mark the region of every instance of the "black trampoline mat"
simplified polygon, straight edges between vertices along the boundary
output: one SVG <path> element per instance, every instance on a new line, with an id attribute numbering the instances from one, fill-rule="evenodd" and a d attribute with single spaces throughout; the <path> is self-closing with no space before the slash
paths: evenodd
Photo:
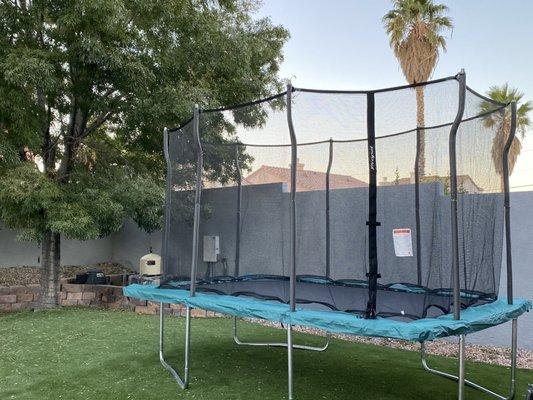
<path id="1" fill-rule="evenodd" d="M 366 310 L 369 294 L 369 290 L 364 281 L 335 281 L 322 277 L 297 277 L 295 289 L 297 307 L 308 309 L 341 311 L 363 316 Z M 450 313 L 453 308 L 453 298 L 451 290 L 431 290 L 417 286 L 400 283 L 379 287 L 377 293 L 377 317 L 396 317 L 410 319 L 417 319 Z M 197 281 L 196 288 L 198 292 L 223 295 L 251 297 L 288 303 L 290 302 L 290 282 L 289 277 L 279 276 L 246 276 L 242 277 L 219 277 Z M 190 289 L 190 283 L 171 280 L 160 286 L 164 288 L 171 288 Z M 485 297 L 463 298 L 462 307 L 485 303 L 489 300 Z"/>

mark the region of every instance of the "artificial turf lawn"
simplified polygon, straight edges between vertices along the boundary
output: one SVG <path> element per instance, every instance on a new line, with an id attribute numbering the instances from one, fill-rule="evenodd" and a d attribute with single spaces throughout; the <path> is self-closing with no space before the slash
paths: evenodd
<path id="1" fill-rule="evenodd" d="M 160 400 L 169 399 L 286 399 L 286 350 L 277 348 L 239 347 L 231 340 L 231 319 L 196 319 L 192 320 L 191 375 L 190 390 L 182 391 L 158 361 L 158 318 L 126 312 L 68 308 L 59 310 L 0 315 L 0 399 L 38 399 L 97 400 L 118 399 Z M 418 353 L 334 340 L 325 353 L 295 351 L 295 399 L 456 399 L 456 384 L 422 371 Z M 509 368 L 468 362 L 467 376 L 504 393 L 507 388 Z M 184 318 L 168 317 L 166 326 L 168 359 L 181 368 Z M 284 331 L 241 323 L 240 334 L 247 339 L 280 341 L 285 339 Z M 533 370 L 519 370 L 517 399 L 524 398 L 527 382 L 533 382 Z M 432 356 L 430 360 L 436 367 L 456 370 L 455 360 Z M 325 339 L 303 334 L 295 334 L 295 341 L 318 345 Z M 467 388 L 467 399 L 482 399 L 488 397 Z"/>

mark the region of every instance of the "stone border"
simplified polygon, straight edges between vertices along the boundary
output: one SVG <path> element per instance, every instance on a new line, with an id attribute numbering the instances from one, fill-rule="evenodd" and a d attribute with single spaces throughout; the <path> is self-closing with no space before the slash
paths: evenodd
<path id="1" fill-rule="evenodd" d="M 32 309 L 35 307 L 35 303 L 39 300 L 40 292 L 40 285 L 30 285 L 26 286 L 18 286 L 0 287 L 0 312 L 19 311 L 19 310 Z"/>
<path id="2" fill-rule="evenodd" d="M 76 284 L 74 278 L 64 278 L 60 280 L 60 288 L 59 299 L 61 306 L 79 306 L 109 309 L 121 309 L 143 314 L 155 315 L 159 313 L 159 303 L 125 297 L 123 293 L 123 286 L 128 280 L 128 274 L 107 275 L 110 283 L 105 285 L 87 284 Z M 40 285 L 29 285 L 25 286 L 18 286 L 0 287 L 0 312 L 7 312 L 23 310 L 30 310 L 36 308 L 40 295 Z M 185 307 L 177 304 L 164 304 L 165 312 L 170 315 L 185 316 Z M 193 317 L 214 317 L 218 315 L 213 312 L 195 309 L 190 311 Z"/>

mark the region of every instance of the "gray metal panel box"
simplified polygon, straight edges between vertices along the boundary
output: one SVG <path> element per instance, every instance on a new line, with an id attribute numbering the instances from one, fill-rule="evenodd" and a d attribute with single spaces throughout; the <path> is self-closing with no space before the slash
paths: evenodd
<path id="1" fill-rule="evenodd" d="M 217 262 L 218 256 L 220 253 L 219 236 L 203 236 L 203 262 Z"/>

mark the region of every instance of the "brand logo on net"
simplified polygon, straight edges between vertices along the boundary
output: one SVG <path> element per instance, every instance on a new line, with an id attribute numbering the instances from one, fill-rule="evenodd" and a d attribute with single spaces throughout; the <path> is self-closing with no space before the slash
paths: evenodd
<path id="1" fill-rule="evenodd" d="M 375 171 L 375 157 L 374 146 L 369 146 L 370 165 L 370 169 L 373 171 Z"/>

